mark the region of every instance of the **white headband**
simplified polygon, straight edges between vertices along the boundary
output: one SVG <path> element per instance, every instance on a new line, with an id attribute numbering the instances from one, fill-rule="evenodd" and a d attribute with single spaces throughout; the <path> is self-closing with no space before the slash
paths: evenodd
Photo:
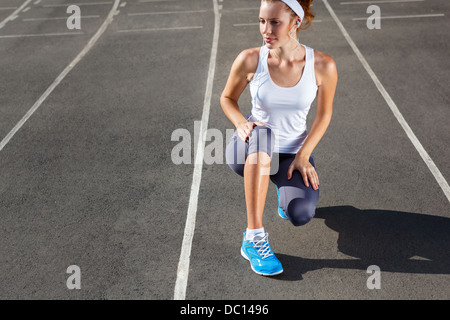
<path id="1" fill-rule="evenodd" d="M 299 4 L 297 0 L 280 0 L 283 2 L 288 6 L 300 17 L 301 21 L 303 21 L 304 13 L 304 11 L 300 4 Z"/>

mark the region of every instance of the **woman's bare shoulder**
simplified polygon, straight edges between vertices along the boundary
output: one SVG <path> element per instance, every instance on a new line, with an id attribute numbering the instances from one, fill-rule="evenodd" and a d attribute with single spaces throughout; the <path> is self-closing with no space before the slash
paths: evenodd
<path id="1" fill-rule="evenodd" d="M 254 48 L 250 48 L 242 50 L 237 57 L 235 61 L 240 72 L 242 74 L 246 76 L 248 81 L 251 81 L 256 70 L 258 66 L 259 58 L 259 54 L 262 47 L 256 47 Z"/>
<path id="2" fill-rule="evenodd" d="M 314 64 L 315 72 L 318 84 L 318 85 L 321 83 L 323 79 L 337 76 L 337 69 L 336 64 L 333 58 L 329 55 L 324 53 L 317 50 L 314 50 Z"/>

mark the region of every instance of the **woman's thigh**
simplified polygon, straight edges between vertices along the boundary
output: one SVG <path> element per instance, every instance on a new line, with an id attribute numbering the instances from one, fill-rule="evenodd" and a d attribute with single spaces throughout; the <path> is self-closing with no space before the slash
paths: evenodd
<path id="1" fill-rule="evenodd" d="M 290 221 L 296 226 L 300 226 L 305 224 L 313 218 L 319 197 L 319 189 L 314 190 L 310 184 L 306 187 L 300 172 L 296 170 L 294 171 L 290 180 L 287 179 L 287 172 L 291 163 L 295 159 L 295 154 L 279 154 L 278 172 L 272 175 L 271 179 L 277 186 L 279 190 L 279 204 L 282 209 Z M 313 154 L 308 161 L 315 167 Z"/>
<path id="2" fill-rule="evenodd" d="M 251 132 L 248 138 L 245 142 L 235 133 L 227 144 L 225 154 L 226 162 L 232 170 L 241 176 L 244 176 L 244 168 L 247 157 L 250 154 L 258 152 L 266 152 L 271 158 L 274 145 L 274 139 L 273 134 L 270 128 L 262 126 L 256 126 Z"/>

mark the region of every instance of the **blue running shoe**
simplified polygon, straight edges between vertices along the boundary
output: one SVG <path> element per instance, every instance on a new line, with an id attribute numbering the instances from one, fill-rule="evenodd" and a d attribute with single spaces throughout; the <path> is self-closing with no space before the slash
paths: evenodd
<path id="1" fill-rule="evenodd" d="M 278 213 L 280 217 L 284 219 L 288 219 L 280 205 L 279 196 L 279 191 L 278 187 L 276 187 L 278 200 Z"/>
<path id="2" fill-rule="evenodd" d="M 244 234 L 241 250 L 241 254 L 246 260 L 250 261 L 251 269 L 256 273 L 260 275 L 267 276 L 272 276 L 277 275 L 283 272 L 283 269 L 281 263 L 275 256 L 269 244 L 268 239 L 268 233 L 263 233 L 265 234 L 255 236 L 254 240 L 245 240 L 245 236 L 246 232 Z"/>

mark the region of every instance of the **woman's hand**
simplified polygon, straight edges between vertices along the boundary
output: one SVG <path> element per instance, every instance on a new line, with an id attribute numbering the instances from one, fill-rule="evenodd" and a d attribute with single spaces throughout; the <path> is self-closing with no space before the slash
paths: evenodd
<path id="1" fill-rule="evenodd" d="M 265 126 L 263 123 L 259 122 L 246 122 L 237 126 L 237 129 L 238 135 L 244 142 L 247 141 L 248 137 L 255 126 Z"/>
<path id="2" fill-rule="evenodd" d="M 319 185 L 319 181 L 317 173 L 313 165 L 309 162 L 309 158 L 303 157 L 297 155 L 289 167 L 287 173 L 287 177 L 289 181 L 292 177 L 294 169 L 299 171 L 303 179 L 305 186 L 309 187 L 308 179 L 313 189 L 317 190 Z"/>

